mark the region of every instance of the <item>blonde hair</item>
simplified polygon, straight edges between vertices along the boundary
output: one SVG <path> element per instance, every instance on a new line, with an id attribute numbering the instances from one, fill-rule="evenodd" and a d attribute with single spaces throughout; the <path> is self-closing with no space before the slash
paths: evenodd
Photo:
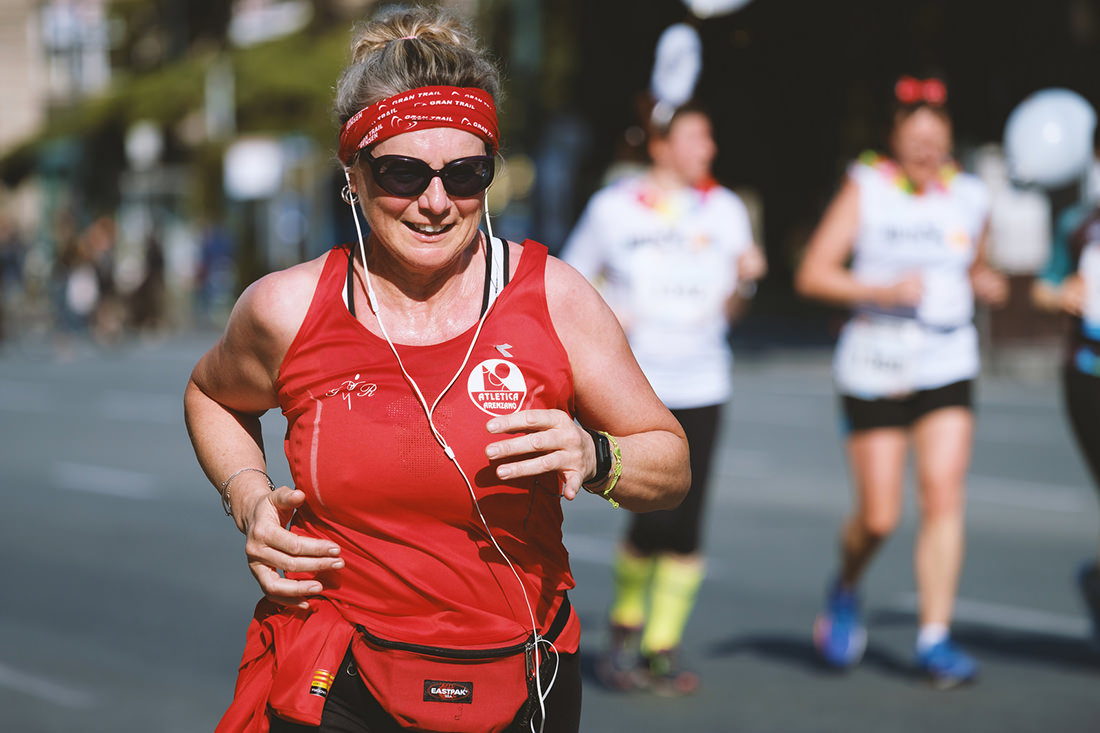
<path id="1" fill-rule="evenodd" d="M 360 110 L 383 99 L 420 87 L 438 85 L 481 88 L 498 101 L 500 81 L 498 69 L 466 24 L 450 13 L 441 9 L 421 7 L 390 7 L 383 10 L 370 21 L 357 27 L 352 45 L 352 61 L 344 70 L 337 84 L 334 110 L 340 126 Z"/>

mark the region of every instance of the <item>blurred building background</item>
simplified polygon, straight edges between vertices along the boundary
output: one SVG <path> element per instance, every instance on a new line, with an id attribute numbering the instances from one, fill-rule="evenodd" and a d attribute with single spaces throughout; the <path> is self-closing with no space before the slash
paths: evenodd
<path id="1" fill-rule="evenodd" d="M 347 58 L 351 26 L 380 4 L 369 0 L 0 0 L 0 251 L 2 324 L 8 336 L 88 331 L 107 344 L 137 332 L 219 324 L 242 286 L 262 274 L 321 252 L 354 233 L 338 193 L 343 181 L 334 160 L 336 128 L 330 113 L 333 85 Z M 632 134 L 639 96 L 647 90 L 658 35 L 673 22 L 690 22 L 703 40 L 703 69 L 696 94 L 713 109 L 720 151 L 717 174 L 749 201 L 772 271 L 738 337 L 757 344 L 827 343 L 839 313 L 796 299 L 789 283 L 806 238 L 853 158 L 866 148 L 880 148 L 892 85 L 899 74 L 941 75 L 948 83 L 961 160 L 1006 194 L 995 224 L 1013 276 L 1014 296 L 1008 308 L 988 316 L 983 329 L 991 346 L 1004 349 L 1055 343 L 1061 325 L 1029 308 L 1026 293 L 1058 212 L 1085 196 L 1083 183 L 1054 191 L 1010 187 L 998 155 L 1007 116 L 1030 92 L 1049 87 L 1072 88 L 1094 103 L 1100 98 L 1100 0 L 1022 0 L 1010 4 L 970 0 L 750 0 L 734 11 L 700 18 L 678 0 L 453 0 L 446 3 L 472 19 L 505 68 L 506 95 L 502 109 L 506 164 L 490 198 L 498 232 L 513 238 L 531 237 L 558 249 L 587 199 L 614 163 L 637 158 L 641 149 Z"/>

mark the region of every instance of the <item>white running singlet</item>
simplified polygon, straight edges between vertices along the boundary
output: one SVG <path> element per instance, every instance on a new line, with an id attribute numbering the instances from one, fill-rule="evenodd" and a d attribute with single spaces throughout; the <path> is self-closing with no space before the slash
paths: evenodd
<path id="1" fill-rule="evenodd" d="M 859 187 L 860 224 L 853 250 L 852 274 L 864 283 L 887 286 L 915 272 L 922 277 L 923 295 L 918 307 L 888 311 L 870 306 L 861 306 L 842 330 L 834 362 L 834 374 L 842 393 L 867 399 L 901 396 L 916 390 L 932 389 L 975 377 L 979 369 L 978 338 L 972 322 L 974 310 L 969 274 L 989 212 L 990 198 L 985 185 L 975 177 L 952 168 L 919 196 L 909 191 L 897 164 L 883 158 L 864 156 L 848 173 Z"/>
<path id="2" fill-rule="evenodd" d="M 594 194 L 564 247 L 561 257 L 596 285 L 622 322 L 637 360 L 660 399 L 671 409 L 685 409 L 724 403 L 731 393 L 732 354 L 727 341 L 726 304 L 738 283 L 737 258 L 752 245 L 753 237 L 747 210 L 738 195 L 716 183 L 672 193 L 658 188 L 643 175 L 621 179 Z"/>

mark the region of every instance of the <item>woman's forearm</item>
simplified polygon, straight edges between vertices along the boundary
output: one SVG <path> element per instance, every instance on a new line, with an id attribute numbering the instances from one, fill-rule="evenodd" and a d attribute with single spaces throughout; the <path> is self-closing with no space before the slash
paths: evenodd
<path id="1" fill-rule="evenodd" d="M 655 430 L 633 435 L 616 437 L 621 455 L 622 473 L 608 496 L 627 510 L 641 512 L 674 508 L 684 499 L 690 486 L 691 476 L 688 461 L 688 447 L 686 439 L 681 435 L 666 430 Z M 603 494 L 610 482 L 606 482 L 591 489 L 594 493 Z"/>
<path id="2" fill-rule="evenodd" d="M 196 456 L 205 475 L 220 493 L 224 492 L 221 484 L 242 468 L 267 469 L 259 416 L 233 411 L 208 396 L 192 379 L 187 386 L 184 398 L 185 421 Z M 266 479 L 258 473 L 250 471 L 238 474 L 231 483 L 230 507 L 239 528 L 243 528 L 241 522 L 245 512 L 241 510 L 250 504 L 256 497 L 269 491 Z"/>

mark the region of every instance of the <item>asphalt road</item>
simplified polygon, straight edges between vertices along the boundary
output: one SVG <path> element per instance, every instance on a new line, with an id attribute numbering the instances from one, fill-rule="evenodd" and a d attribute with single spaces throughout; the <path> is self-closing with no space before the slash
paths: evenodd
<path id="1" fill-rule="evenodd" d="M 915 611 L 910 557 L 915 515 L 910 501 L 903 525 L 878 558 L 864 589 L 871 641 L 864 664 L 846 675 L 831 674 L 815 663 L 809 631 L 833 564 L 836 529 L 848 505 L 848 489 L 825 353 L 817 351 L 783 351 L 742 357 L 735 368 L 736 397 L 726 412 L 705 537 L 710 569 L 684 643 L 687 657 L 703 676 L 703 690 L 693 698 L 673 700 L 605 692 L 590 676 L 610 596 L 609 561 L 626 517 L 590 496 L 567 507 L 566 537 L 578 583 L 572 597 L 582 619 L 585 670 L 584 731 L 929 731 L 1100 732 L 1100 654 L 1089 648 L 1086 619 L 1071 579 L 1078 563 L 1096 550 L 1099 523 L 1096 496 L 1068 436 L 1055 383 L 986 375 L 980 386 L 978 431 L 970 485 L 968 559 L 961 585 L 955 635 L 983 664 L 979 684 L 949 693 L 933 691 L 910 671 Z M 211 730 L 229 700 L 247 622 L 258 593 L 243 562 L 242 541 L 196 466 L 182 422 L 181 392 L 192 363 L 215 336 L 201 334 L 127 345 L 110 353 L 81 345 L 60 356 L 47 341 L 0 349 L 0 554 L 7 568 L 0 590 L 0 730 L 16 733 L 88 732 L 178 733 Z M 281 460 L 279 414 L 264 419 L 275 479 L 290 478 Z"/>

